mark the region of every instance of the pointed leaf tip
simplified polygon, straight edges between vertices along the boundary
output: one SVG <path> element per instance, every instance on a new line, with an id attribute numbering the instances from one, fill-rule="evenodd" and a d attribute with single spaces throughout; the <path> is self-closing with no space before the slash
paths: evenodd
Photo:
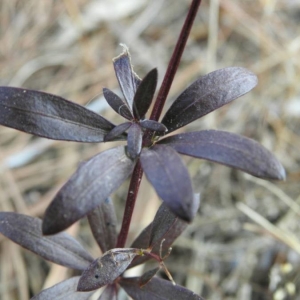
<path id="1" fill-rule="evenodd" d="M 169 132 L 171 132 L 194 121 L 243 95 L 256 86 L 257 82 L 257 76 L 245 68 L 237 67 L 229 67 L 212 72 L 198 79 L 183 92 L 173 103 L 163 118 L 162 123 L 167 127 Z"/>

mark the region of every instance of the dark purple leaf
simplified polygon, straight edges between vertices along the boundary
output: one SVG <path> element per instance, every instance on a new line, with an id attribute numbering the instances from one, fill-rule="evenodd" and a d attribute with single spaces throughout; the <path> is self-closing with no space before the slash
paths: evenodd
<path id="1" fill-rule="evenodd" d="M 94 292 L 95 291 L 83 293 L 81 292 L 77 292 L 77 286 L 80 276 L 76 276 L 61 282 L 53 286 L 42 291 L 38 294 L 31 298 L 31 300 L 74 300 L 88 300 Z"/>
<path id="2" fill-rule="evenodd" d="M 6 87 L 0 87 L 0 124 L 36 135 L 51 139 L 76 141 L 83 142 L 102 142 L 104 135 L 114 128 L 114 125 L 99 115 L 89 110 L 84 107 L 54 95 L 37 91 L 18 88 Z M 125 139 L 123 137 L 118 139 Z"/>
<path id="3" fill-rule="evenodd" d="M 156 246 L 160 246 L 161 241 L 163 240 L 170 231 L 174 230 L 175 224 L 179 218 L 171 212 L 165 203 L 163 203 L 158 210 L 152 223 L 152 229 L 149 241 L 149 246 L 154 248 Z M 193 204 L 194 204 L 192 212 L 192 218 L 194 218 L 199 208 L 200 200 L 199 195 L 195 194 L 197 195 L 194 195 L 194 200 Z"/>
<path id="4" fill-rule="evenodd" d="M 136 300 L 145 300 L 143 299 L 151 300 L 160 300 L 164 299 L 181 300 L 205 300 L 191 291 L 181 286 L 177 285 L 173 285 L 170 281 L 154 277 L 149 283 L 142 287 L 139 286 L 140 280 L 139 276 L 134 278 L 122 278 L 119 282 L 122 288 L 127 292 L 129 296 Z"/>
<path id="5" fill-rule="evenodd" d="M 122 145 L 105 151 L 93 157 L 86 162 L 81 164 L 76 172 L 62 188 L 58 193 L 46 211 L 43 223 L 43 234 L 53 234 L 62 231 L 87 214 L 101 204 L 104 200 L 108 198 L 110 194 L 118 188 L 132 172 L 135 162 L 128 158 Z"/>
<path id="6" fill-rule="evenodd" d="M 171 217 L 172 212 L 166 212 L 166 222 L 163 221 L 163 211 L 165 211 L 165 207 L 161 206 L 154 220 L 152 227 L 151 236 L 149 240 L 151 243 L 152 248 L 151 252 L 159 255 L 161 250 L 163 257 L 169 253 L 169 249 L 177 238 L 181 235 L 188 225 L 188 223 L 176 217 L 172 223 L 172 215 Z M 192 216 L 194 217 L 199 209 L 200 199 L 199 194 L 194 194 L 194 200 L 192 210 Z M 160 223 L 163 228 L 162 229 L 158 228 Z M 161 245 L 162 239 L 164 240 Z"/>
<path id="7" fill-rule="evenodd" d="M 130 122 L 125 122 L 113 128 L 110 132 L 106 134 L 104 138 L 104 142 L 112 141 L 115 140 L 120 139 L 120 136 L 130 127 L 132 123 Z"/>
<path id="8" fill-rule="evenodd" d="M 139 235 L 134 241 L 131 246 L 131 248 L 146 249 L 148 248 L 150 243 L 149 242 L 152 229 L 152 223 L 150 223 L 147 227 L 143 229 L 143 230 Z M 139 256 L 135 257 L 135 258 L 130 265 L 129 268 L 135 267 L 136 266 L 142 264 L 152 258 L 146 255 L 143 256 Z"/>
<path id="9" fill-rule="evenodd" d="M 191 85 L 176 99 L 167 112 L 162 121 L 163 124 L 167 127 L 169 132 L 173 131 L 213 111 L 239 97 L 248 92 L 257 85 L 257 77 L 251 72 L 244 68 L 236 67 L 229 67 L 212 72 L 198 79 Z"/>
<path id="10" fill-rule="evenodd" d="M 139 235 L 134 241 L 131 245 L 131 248 L 147 249 L 150 245 L 150 238 L 152 230 L 153 222 L 152 222 L 146 227 L 145 227 Z"/>
<path id="11" fill-rule="evenodd" d="M 125 271 L 132 260 L 138 254 L 137 249 L 125 248 L 115 248 L 103 254 L 103 256 L 95 260 L 82 274 L 78 284 L 77 291 L 89 291 L 97 289 L 107 284 L 111 284 L 117 278 Z"/>
<path id="12" fill-rule="evenodd" d="M 182 233 L 187 227 L 188 223 L 178 218 L 177 218 L 169 229 L 169 230 L 165 232 L 164 239 L 163 243 L 161 245 L 161 242 L 157 240 L 157 241 L 154 245 L 153 243 L 153 248 L 151 252 L 156 254 L 159 255 L 160 253 L 160 248 L 162 253 L 162 258 L 170 253 L 170 248 L 173 244 L 174 242 Z"/>
<path id="13" fill-rule="evenodd" d="M 128 147 L 127 149 L 129 157 L 130 157 L 133 159 L 134 159 L 140 154 L 142 146 L 142 142 L 143 134 L 141 127 L 138 124 L 134 123 L 133 123 L 129 129 L 128 131 L 127 142 Z"/>
<path id="14" fill-rule="evenodd" d="M 113 60 L 116 76 L 123 94 L 128 104 L 128 107 L 132 110 L 133 101 L 135 93 L 137 89 L 137 80 L 136 76 L 133 71 L 129 54 L 128 49 L 125 48 L 123 53 L 119 56 Z"/>
<path id="15" fill-rule="evenodd" d="M 151 252 L 158 255 L 160 254 L 160 248 L 162 251 L 162 257 L 168 254 L 170 246 L 173 244 L 176 239 L 185 229 L 189 225 L 186 222 L 176 217 L 167 207 L 163 202 L 156 214 L 153 222 L 146 227 L 134 241 L 131 246 L 133 248 L 146 249 L 150 247 L 152 248 Z M 130 268 L 135 266 L 141 264 L 150 259 L 150 256 L 137 256 L 133 261 L 130 266 Z M 198 210 L 200 202 L 199 194 L 195 194 L 194 197 L 193 216 L 195 216 Z"/>
<path id="16" fill-rule="evenodd" d="M 110 285 L 107 285 L 104 290 L 100 297 L 99 296 L 98 300 L 117 300 L 117 286 L 114 284 Z"/>
<path id="17" fill-rule="evenodd" d="M 103 202 L 95 209 L 88 215 L 88 220 L 94 237 L 100 247 L 100 248 L 103 253 L 115 247 L 117 239 L 117 234 L 116 230 L 117 220 L 112 199 L 108 198 Z"/>
<path id="18" fill-rule="evenodd" d="M 129 120 L 132 120 L 133 118 L 132 114 L 128 106 L 127 102 L 126 102 L 120 98 L 120 97 L 110 90 L 106 88 L 103 89 L 103 94 L 108 104 L 112 107 L 114 111 L 123 117 Z"/>
<path id="19" fill-rule="evenodd" d="M 143 118 L 147 112 L 151 104 L 156 89 L 158 73 L 157 75 L 157 69 L 154 69 L 149 72 L 141 82 L 137 89 L 136 93 L 134 97 L 133 107 L 133 111 L 136 118 L 139 119 Z"/>
<path id="20" fill-rule="evenodd" d="M 155 269 L 150 270 L 143 274 L 140 278 L 139 286 L 142 287 L 148 283 L 157 273 L 161 268 L 162 267 L 156 267 L 158 268 L 153 268 Z"/>
<path id="21" fill-rule="evenodd" d="M 156 145 L 148 149 L 143 149 L 140 157 L 143 169 L 148 179 L 155 189 L 157 193 L 162 199 L 173 213 L 184 220 L 191 221 L 193 217 L 193 201 L 194 201 L 192 185 L 188 172 L 178 153 L 170 147 L 165 145 Z"/>
<path id="22" fill-rule="evenodd" d="M 254 140 L 228 132 L 212 130 L 204 130 L 206 131 L 192 132 L 175 135 L 164 139 L 158 143 L 166 144 L 170 146 L 180 153 L 183 154 L 216 162 L 244 171 L 258 177 L 269 179 L 277 179 L 281 180 L 285 178 L 285 171 L 280 162 L 266 149 Z"/>
<path id="23" fill-rule="evenodd" d="M 161 132 L 163 133 L 167 132 L 167 127 L 162 124 L 158 122 L 151 120 L 144 120 L 140 122 L 141 127 L 154 131 Z"/>
<path id="24" fill-rule="evenodd" d="M 23 247 L 31 251 L 45 259 L 70 268 L 81 270 L 85 270 L 93 260 L 93 259 L 86 250 L 82 247 L 80 243 L 71 236 L 66 233 L 61 233 L 51 236 L 43 236 L 41 228 L 43 223 L 40 219 L 24 215 L 11 212 L 0 212 L 0 232 L 8 238 Z"/>
<path id="25" fill-rule="evenodd" d="M 153 221 L 151 235 L 150 233 L 149 246 L 151 247 L 155 246 L 156 243 L 160 244 L 164 237 L 166 233 L 170 230 L 171 230 L 178 218 L 171 212 L 167 206 L 163 203 L 157 212 Z"/>

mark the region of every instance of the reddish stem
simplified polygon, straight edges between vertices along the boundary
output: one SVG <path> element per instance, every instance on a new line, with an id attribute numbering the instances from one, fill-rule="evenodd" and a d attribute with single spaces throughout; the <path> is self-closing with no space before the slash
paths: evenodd
<path id="1" fill-rule="evenodd" d="M 131 221 L 134 208 L 139 188 L 143 173 L 142 167 L 141 166 L 140 161 L 138 161 L 133 171 L 133 175 L 132 175 L 126 201 L 124 214 L 123 216 L 123 220 L 120 233 L 119 232 L 118 240 L 116 246 L 116 248 L 123 248 L 125 245 L 128 234 Z"/>
<path id="2" fill-rule="evenodd" d="M 193 0 L 188 12 L 185 22 L 183 26 L 175 48 L 172 55 L 160 89 L 154 106 L 151 114 L 150 119 L 153 120 L 158 121 L 165 103 L 168 94 L 172 83 L 179 65 L 180 61 L 182 55 L 189 35 L 195 18 L 199 7 L 202 0 Z"/>
<path id="3" fill-rule="evenodd" d="M 183 52 L 193 23 L 199 7 L 202 0 L 193 0 L 188 12 L 187 16 L 176 45 L 171 58 L 154 106 L 151 114 L 150 119 L 153 120 L 158 121 L 165 103 L 168 94 L 175 75 Z M 138 192 L 143 173 L 139 160 L 133 172 L 127 197 L 126 203 L 121 230 L 119 234 L 117 243 L 116 248 L 124 248 L 128 234 L 134 208 Z M 151 139 L 151 132 L 145 132 L 144 138 L 143 145 L 148 145 Z"/>

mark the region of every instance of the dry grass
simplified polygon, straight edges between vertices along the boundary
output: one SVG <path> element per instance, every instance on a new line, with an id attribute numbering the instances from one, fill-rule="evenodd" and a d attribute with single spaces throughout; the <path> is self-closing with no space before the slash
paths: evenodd
<path id="1" fill-rule="evenodd" d="M 186 159 L 194 179 L 194 188 L 202 194 L 201 209 L 197 218 L 178 242 L 167 262 L 176 282 L 184 285 L 208 299 L 240 300 L 261 299 L 300 299 L 300 240 L 299 236 L 300 192 L 300 98 L 300 58 L 299 54 L 300 44 L 300 3 L 295 0 L 242 0 L 212 0 L 203 2 L 170 95 L 170 99 L 200 75 L 225 66 L 244 66 L 255 72 L 259 78 L 259 84 L 254 91 L 197 122 L 191 124 L 187 130 L 214 128 L 242 134 L 258 140 L 275 154 L 287 169 L 286 182 L 265 182 L 224 167 L 193 159 Z M 120 121 L 115 114 L 107 110 L 101 95 L 103 87 L 113 88 L 117 86 L 111 61 L 121 50 L 119 44 L 124 43 L 129 46 L 137 73 L 143 77 L 152 67 L 158 67 L 161 80 L 190 1 L 149 1 L 131 0 L 121 1 L 55 0 L 39 1 L 2 0 L 0 4 L 0 84 L 37 89 L 59 95 L 84 105 L 93 103 L 96 110 L 105 116 Z M 84 144 L 52 141 L 34 137 L 11 129 L 0 127 L 0 209 L 41 216 L 55 193 L 77 167 L 78 163 L 112 145 Z M 65 269 L 43 261 L 0 236 L 0 300 L 28 299 L 42 289 L 68 277 L 72 274 Z M 131 240 L 151 220 L 159 203 L 154 191 L 143 181 L 132 230 Z M 100 255 L 84 221 L 70 229 L 96 257 Z M 113 195 L 121 221 L 126 186 Z"/>

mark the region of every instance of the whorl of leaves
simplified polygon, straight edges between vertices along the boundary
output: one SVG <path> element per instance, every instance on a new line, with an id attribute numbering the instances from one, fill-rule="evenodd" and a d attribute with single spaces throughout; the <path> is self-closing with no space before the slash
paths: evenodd
<path id="1" fill-rule="evenodd" d="M 127 145 L 113 148 L 96 155 L 85 162 L 81 163 L 76 172 L 59 191 L 47 209 L 43 220 L 10 212 L 0 212 L 0 232 L 18 244 L 48 260 L 83 272 L 80 278 L 74 277 L 43 291 L 32 299 L 88 299 L 93 290 L 108 285 L 98 300 L 116 300 L 118 284 L 134 299 L 192 299 L 199 300 L 203 298 L 186 289 L 154 276 L 161 266 L 166 270 L 162 259 L 170 252 L 170 247 L 195 216 L 199 206 L 199 197 L 194 194 L 189 174 L 179 154 L 212 161 L 245 171 L 255 176 L 268 179 L 285 179 L 285 172 L 282 166 L 270 152 L 256 142 L 238 135 L 222 131 L 210 130 L 182 133 L 160 139 L 163 135 L 167 134 L 200 118 L 250 91 L 257 83 L 257 78 L 252 72 L 240 67 L 225 68 L 208 74 L 198 79 L 177 98 L 166 113 L 161 122 L 146 119 L 146 115 L 155 94 L 157 82 L 157 70 L 153 69 L 141 80 L 133 71 L 128 50 L 125 48 L 124 52 L 113 61 L 116 75 L 124 98 L 120 97 L 109 89 L 103 88 L 104 97 L 113 110 L 125 118 L 125 122 L 116 126 L 101 116 L 81 106 L 57 96 L 37 91 L 8 87 L 0 87 L 0 124 L 46 138 L 82 142 L 105 142 L 119 140 L 127 140 Z M 112 202 L 109 197 L 131 174 L 139 159 L 147 178 L 163 201 L 152 223 L 145 228 L 133 243 L 131 248 L 114 248 L 117 240 L 116 226 L 117 222 Z M 95 261 L 76 240 L 67 234 L 59 233 L 87 214 L 93 235 L 104 254 Z M 123 272 L 152 258 L 156 259 L 160 266 L 147 272 L 142 277 L 124 278 Z"/>

